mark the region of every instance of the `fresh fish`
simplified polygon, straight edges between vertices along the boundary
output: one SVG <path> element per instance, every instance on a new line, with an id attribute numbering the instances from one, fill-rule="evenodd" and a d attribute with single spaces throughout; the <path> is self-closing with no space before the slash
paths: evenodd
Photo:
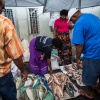
<path id="1" fill-rule="evenodd" d="M 64 90 L 65 84 L 65 82 L 62 82 L 61 85 L 62 90 Z"/>
<path id="2" fill-rule="evenodd" d="M 53 95 L 49 90 L 46 96 L 43 100 L 54 100 L 54 96 Z"/>
<path id="3" fill-rule="evenodd" d="M 52 85 L 51 91 L 52 90 L 54 95 L 56 95 L 57 87 L 57 86 L 54 82 Z"/>
<path id="4" fill-rule="evenodd" d="M 49 80 L 50 76 L 50 74 L 45 74 L 44 76 L 47 81 Z"/>
<path id="5" fill-rule="evenodd" d="M 74 63 L 73 62 L 72 67 L 73 69 L 77 70 L 78 68 L 78 66 Z"/>
<path id="6" fill-rule="evenodd" d="M 22 92 L 19 90 L 17 90 L 17 100 L 30 100 L 27 95 L 26 92 Z"/>
<path id="7" fill-rule="evenodd" d="M 28 87 L 27 89 L 26 87 L 26 93 L 29 99 L 30 100 L 36 100 L 36 90 L 32 88 Z"/>
<path id="8" fill-rule="evenodd" d="M 59 85 L 60 85 L 60 84 L 56 76 L 53 74 L 53 78 L 55 83 Z"/>
<path id="9" fill-rule="evenodd" d="M 66 90 L 67 94 L 71 97 L 74 97 L 74 91 L 72 90 L 73 89 L 68 86 L 66 86 Z"/>
<path id="10" fill-rule="evenodd" d="M 61 87 L 59 86 L 57 86 L 57 93 L 59 91 L 60 98 L 61 97 L 63 97 L 63 91 Z"/>
<path id="11" fill-rule="evenodd" d="M 16 89 L 18 89 L 20 86 L 22 81 L 21 77 L 16 77 L 15 76 L 14 81 L 16 85 Z"/>
<path id="12" fill-rule="evenodd" d="M 32 86 L 32 80 L 30 78 L 26 78 L 28 79 L 26 80 L 24 85 L 25 87 Z"/>
<path id="13" fill-rule="evenodd" d="M 45 86 L 44 85 L 40 85 L 39 88 L 39 96 L 40 100 L 44 100 L 42 99 L 45 98 L 47 94 L 47 90 Z"/>
<path id="14" fill-rule="evenodd" d="M 72 88 L 72 91 L 73 89 L 76 93 L 77 91 L 74 87 L 72 83 L 70 83 L 70 87 Z"/>
<path id="15" fill-rule="evenodd" d="M 36 89 L 41 83 L 40 84 L 40 79 L 36 78 L 34 79 L 34 83 L 32 87 L 34 88 L 32 89 Z"/>
<path id="16" fill-rule="evenodd" d="M 50 76 L 49 80 L 48 78 L 48 84 L 50 85 L 53 81 L 53 76 Z"/>

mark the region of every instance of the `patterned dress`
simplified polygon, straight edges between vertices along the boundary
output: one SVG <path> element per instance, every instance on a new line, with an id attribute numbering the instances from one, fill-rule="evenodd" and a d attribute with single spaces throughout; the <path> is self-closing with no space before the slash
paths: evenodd
<path id="1" fill-rule="evenodd" d="M 72 63 L 72 50 L 71 43 L 69 35 L 69 33 L 65 32 L 63 33 L 57 33 L 56 36 L 57 37 L 62 40 L 63 44 L 63 48 L 58 51 L 59 55 L 59 56 L 61 59 L 61 60 L 60 64 L 63 65 L 64 63 L 64 65 Z"/>
<path id="2" fill-rule="evenodd" d="M 68 18 L 67 18 L 64 20 L 63 20 L 60 18 L 56 20 L 54 24 L 54 28 L 58 29 L 56 31 L 56 35 L 55 33 L 56 37 L 57 37 L 62 40 L 63 44 L 63 48 L 62 49 L 58 51 L 58 54 L 61 60 L 60 64 L 62 65 L 66 65 L 72 63 L 72 50 L 71 43 L 69 35 L 69 28 L 70 24 Z"/>

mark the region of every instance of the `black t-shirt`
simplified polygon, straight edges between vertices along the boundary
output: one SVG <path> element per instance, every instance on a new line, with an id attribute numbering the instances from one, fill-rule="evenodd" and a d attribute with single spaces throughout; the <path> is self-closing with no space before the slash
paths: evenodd
<path id="1" fill-rule="evenodd" d="M 47 58 L 50 59 L 51 55 L 52 45 L 52 38 L 45 36 L 38 36 L 36 39 L 35 45 L 37 50 L 44 52 Z"/>

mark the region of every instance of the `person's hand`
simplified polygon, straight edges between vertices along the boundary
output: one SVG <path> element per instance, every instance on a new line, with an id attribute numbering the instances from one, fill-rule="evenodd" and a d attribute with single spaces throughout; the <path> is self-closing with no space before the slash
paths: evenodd
<path id="1" fill-rule="evenodd" d="M 77 66 L 78 68 L 82 68 L 82 64 L 80 60 L 76 60 Z"/>
<path id="2" fill-rule="evenodd" d="M 41 56 L 40 60 L 43 60 L 45 55 L 44 52 Z"/>
<path id="3" fill-rule="evenodd" d="M 49 72 L 50 76 L 53 72 L 53 70 L 50 70 Z"/>
<path id="4" fill-rule="evenodd" d="M 28 76 L 27 72 L 26 71 L 22 71 L 24 72 L 21 72 L 22 81 L 26 81 Z"/>

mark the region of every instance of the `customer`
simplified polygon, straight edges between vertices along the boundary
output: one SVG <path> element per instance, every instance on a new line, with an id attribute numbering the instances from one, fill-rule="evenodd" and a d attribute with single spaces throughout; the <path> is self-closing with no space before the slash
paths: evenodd
<path id="1" fill-rule="evenodd" d="M 73 34 L 72 43 L 75 44 L 76 48 L 76 58 L 77 66 L 81 67 L 80 66 L 80 57 L 83 52 L 84 57 L 83 55 L 83 66 L 82 79 L 84 84 L 86 85 L 86 89 L 84 90 L 80 90 L 79 92 L 83 95 L 89 98 L 90 99 L 94 98 L 93 97 L 93 94 L 92 87 L 96 86 L 95 88 L 100 94 L 100 80 L 98 86 L 97 85 L 97 82 L 100 76 L 100 19 L 96 16 L 92 14 L 86 13 L 82 14 L 80 11 L 75 8 L 72 8 L 68 13 L 69 20 L 73 22 L 74 24 L 74 30 Z"/>
<path id="2" fill-rule="evenodd" d="M 27 74 L 24 67 L 22 58 L 23 50 L 21 43 L 19 38 L 11 21 L 7 18 L 1 15 L 0 16 L 0 96 L 1 96 L 3 100 L 17 100 L 16 95 L 16 88 L 13 78 L 11 71 L 11 61 L 13 60 L 17 67 L 20 69 L 23 80 L 26 80 L 27 76 Z M 5 4 L 4 0 L 0 0 L 0 14 L 1 14 Z"/>
<path id="3" fill-rule="evenodd" d="M 62 41 L 60 39 L 56 38 L 53 39 L 49 37 L 45 36 L 39 36 L 35 38 L 34 38 L 31 40 L 29 48 L 30 52 L 30 56 L 29 65 L 31 72 L 35 73 L 36 74 L 41 74 L 43 75 L 47 73 L 48 71 L 48 66 L 50 70 L 50 74 L 52 74 L 53 71 L 52 71 L 51 62 L 50 57 L 51 59 L 51 53 L 52 49 L 57 49 L 62 48 Z"/>
<path id="4" fill-rule="evenodd" d="M 55 21 L 54 26 L 54 38 L 57 37 L 62 40 L 63 44 L 63 45 L 62 49 L 59 49 L 59 56 L 61 59 L 61 65 L 64 65 L 72 63 L 72 50 L 70 38 L 69 33 L 69 29 L 70 29 L 74 28 L 70 25 L 68 18 L 66 18 L 68 14 L 68 11 L 64 9 L 60 12 L 60 18 Z"/>

